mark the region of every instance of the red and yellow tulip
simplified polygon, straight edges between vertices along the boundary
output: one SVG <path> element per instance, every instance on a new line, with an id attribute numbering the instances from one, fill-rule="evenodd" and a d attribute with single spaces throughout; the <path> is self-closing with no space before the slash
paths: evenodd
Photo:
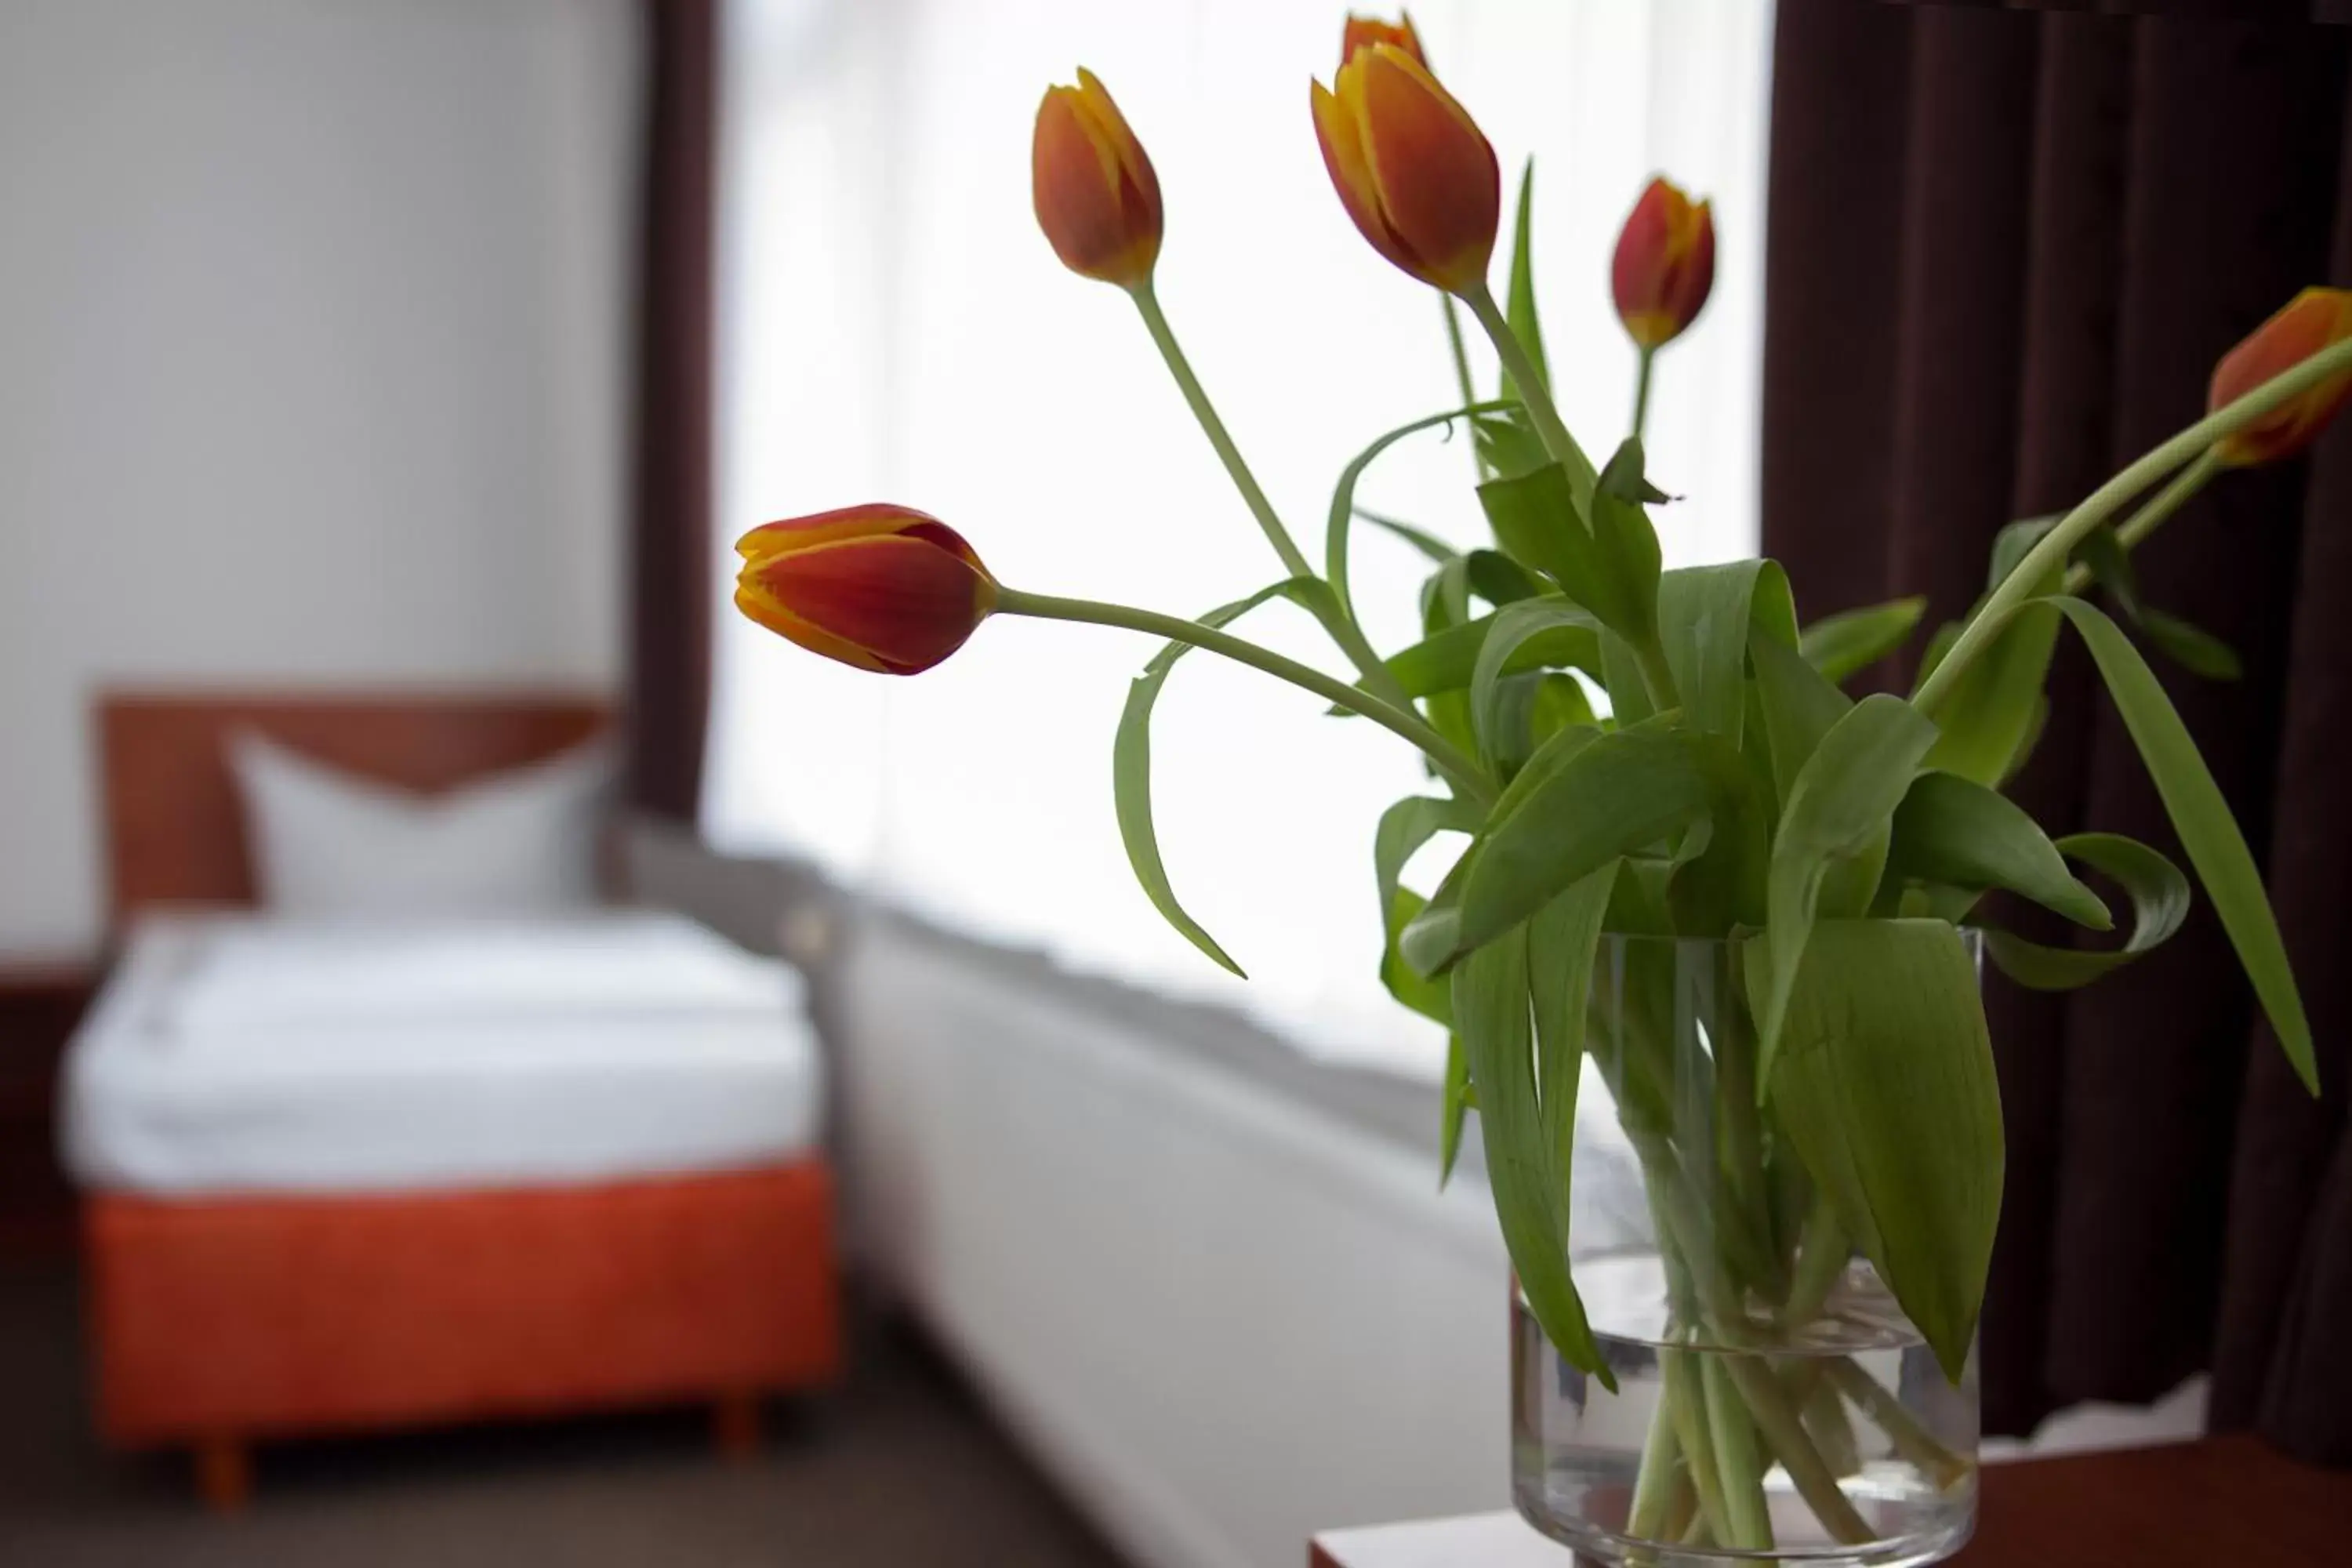
<path id="1" fill-rule="evenodd" d="M 772 522 L 748 531 L 736 544 L 742 558 L 734 602 L 746 617 L 811 651 L 872 672 L 908 675 L 929 668 L 952 654 L 997 605 L 998 585 L 968 543 L 949 526 L 917 510 L 877 503 Z"/>
<path id="2" fill-rule="evenodd" d="M 2209 410 L 2217 410 L 2352 333 L 2352 290 L 2316 287 L 2307 288 L 2228 353 L 2217 364 L 2210 385 Z M 2219 457 L 2227 467 L 2251 466 L 2287 458 L 2308 447 L 2352 394 L 2352 370 L 2330 376 L 2219 443 Z"/>
<path id="3" fill-rule="evenodd" d="M 1152 273 L 1161 243 L 1163 216 L 1160 189 L 1151 163 L 1101 82 L 1081 68 L 1076 87 L 1049 87 L 1037 110 L 1033 139 L 1033 200 L 1038 223 L 1064 265 L 1079 275 L 1131 288 L 1146 283 Z"/>
<path id="4" fill-rule="evenodd" d="M 1310 105 L 1328 172 L 1348 214 L 1374 249 L 1417 279 L 1457 294 L 1483 287 L 1496 236 L 1500 211 L 1499 171 L 1494 150 L 1470 116 L 1405 47 L 1381 40 L 1354 50 L 1342 64 L 1330 89 L 1312 83 Z"/>
<path id="5" fill-rule="evenodd" d="M 1678 336 L 1697 315 L 1708 298 L 1714 276 L 1715 237 L 1709 202 L 1693 203 L 1685 193 L 1662 176 L 1648 184 L 1623 226 L 1613 257 L 1612 279 L 1616 309 L 1626 330 L 1638 347 L 1650 352 Z"/>
<path id="6" fill-rule="evenodd" d="M 1344 22 L 1340 62 L 1342 68 L 1360 50 L 1386 43 L 1399 48 L 1424 68 L 1428 69 L 1428 60 L 1409 14 L 1401 12 L 1398 22 L 1393 24 L 1349 13 Z"/>

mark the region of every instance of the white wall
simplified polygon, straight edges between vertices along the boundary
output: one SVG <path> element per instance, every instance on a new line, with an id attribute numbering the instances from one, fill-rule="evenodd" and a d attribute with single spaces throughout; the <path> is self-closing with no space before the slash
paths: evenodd
<path id="1" fill-rule="evenodd" d="M 1433 1159 L 1165 1037 L 1167 1015 L 1039 979 L 1031 964 L 871 920 L 848 939 L 842 1123 L 850 1205 L 874 1268 L 922 1316 L 1037 1461 L 1139 1568 L 1295 1568 L 1318 1529 L 1499 1509 L 1509 1502 L 1508 1265 L 1482 1177 L 1468 1167 L 1441 1194 Z M 1436 1089 L 1426 1087 L 1420 1109 L 1435 1118 Z"/>
<path id="2" fill-rule="evenodd" d="M 98 933 L 100 868 L 86 702 L 106 682 L 611 684 L 618 668 L 627 242 L 635 149 L 635 8 L 626 0 L 0 0 L 0 957 L 85 947 Z"/>

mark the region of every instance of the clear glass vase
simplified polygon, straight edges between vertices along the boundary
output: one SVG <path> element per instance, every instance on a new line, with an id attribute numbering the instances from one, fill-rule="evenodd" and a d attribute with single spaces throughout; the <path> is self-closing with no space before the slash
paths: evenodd
<path id="1" fill-rule="evenodd" d="M 1854 1254 L 1754 1092 L 1754 1031 L 1730 942 L 1608 936 L 1597 956 L 1570 1174 L 1571 1270 L 1616 1391 L 1562 1361 L 1514 1288 L 1513 1479 L 1516 1506 L 1529 1523 L 1593 1563 L 1677 1568 L 1761 1560 L 1886 1568 L 1940 1561 L 1965 1542 L 1974 1521 L 1979 1422 L 1974 1352 L 1955 1385 L 1865 1259 Z"/>

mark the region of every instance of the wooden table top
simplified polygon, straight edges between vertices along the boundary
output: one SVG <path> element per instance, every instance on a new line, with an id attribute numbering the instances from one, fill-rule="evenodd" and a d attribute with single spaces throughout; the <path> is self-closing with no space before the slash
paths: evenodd
<path id="1" fill-rule="evenodd" d="M 2352 1562 L 2352 1471 L 2326 1470 L 2293 1461 L 2251 1437 L 2232 1436 L 2180 1444 L 1988 1465 L 1983 1471 L 1977 1536 L 1952 1562 L 1958 1568 L 2199 1568 L 2229 1562 L 2273 1568 L 2339 1568 Z M 1312 1542 L 1310 1568 L 1567 1568 L 1572 1556 L 1507 1511 L 1493 1514 L 1326 1532 Z"/>

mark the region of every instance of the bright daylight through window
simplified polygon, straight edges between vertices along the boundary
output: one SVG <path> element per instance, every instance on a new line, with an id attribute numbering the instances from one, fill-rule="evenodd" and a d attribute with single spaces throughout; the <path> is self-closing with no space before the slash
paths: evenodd
<path id="1" fill-rule="evenodd" d="M 1159 289 L 1205 384 L 1294 533 L 1318 539 L 1334 478 L 1368 435 L 1459 403 L 1436 301 L 1368 250 L 1332 196 L 1310 129 L 1307 87 L 1338 44 L 1328 7 L 1252 0 L 1174 0 L 1147 7 L 1050 0 L 1008 5 L 739 0 L 731 18 L 723 249 L 720 540 L 762 521 L 887 497 L 920 506 L 976 538 L 1006 581 L 1193 615 L 1282 575 L 1118 291 L 1078 284 L 1055 261 L 1031 214 L 1030 140 L 1037 88 L 1088 63 L 1150 146 L 1168 208 Z M 1246 985 L 1218 971 L 1170 930 L 1133 885 L 1106 789 L 1115 718 L 1150 642 L 1006 619 L 920 682 L 887 679 L 809 658 L 723 614 L 705 816 L 723 845 L 794 850 L 923 915 L 1159 989 L 1234 1004 L 1316 1052 L 1389 1061 L 1435 1077 L 1444 1039 L 1381 990 L 1370 837 L 1381 809 L 1418 784 L 1418 761 L 1360 721 L 1297 725 L 1301 693 L 1214 659 L 1187 660 L 1159 704 L 1154 751 L 1160 840 L 1179 895 L 1253 976 Z M 1619 225 L 1654 171 L 1713 200 L 1719 240 L 1713 300 L 1663 368 L 1647 427 L 1651 474 L 1682 500 L 1657 513 L 1668 566 L 1754 552 L 1769 8 L 1746 0 L 1432 0 L 1412 9 L 1433 61 L 1481 118 L 1515 190 L 1521 158 L 1536 158 L 1538 277 L 1563 416 L 1602 453 L 1629 420 L 1633 354 L 1608 305 L 1607 266 Z M 1467 441 L 1428 436 L 1382 461 L 1360 501 L 1462 542 L 1480 537 Z M 1363 529 L 1353 571 L 1375 643 L 1403 646 L 1422 559 L 1402 543 Z M 1305 616 L 1270 608 L 1251 635 L 1297 656 L 1329 661 Z M 1474 342 L 1478 382 L 1492 386 L 1492 360 Z"/>

